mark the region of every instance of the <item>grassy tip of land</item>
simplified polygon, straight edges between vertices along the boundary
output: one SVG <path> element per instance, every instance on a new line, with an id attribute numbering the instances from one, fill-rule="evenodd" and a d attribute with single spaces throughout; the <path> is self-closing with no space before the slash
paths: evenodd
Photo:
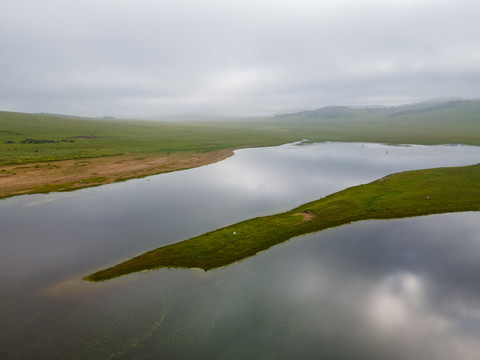
<path id="1" fill-rule="evenodd" d="M 228 265 L 258 253 L 293 237 L 361 220 L 399 218 L 441 213 L 480 210 L 480 164 L 474 166 L 420 170 L 393 174 L 368 184 L 355 186 L 301 206 L 284 213 L 251 219 L 232 225 L 174 244 L 158 248 L 117 265 L 97 272 L 83 278 L 89 281 L 102 281 L 139 271 L 158 269 L 163 267 L 196 268 L 208 270 Z"/>

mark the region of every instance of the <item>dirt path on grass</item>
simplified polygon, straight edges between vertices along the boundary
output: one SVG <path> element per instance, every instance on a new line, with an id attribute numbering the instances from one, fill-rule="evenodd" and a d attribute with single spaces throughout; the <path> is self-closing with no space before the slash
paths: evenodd
<path id="1" fill-rule="evenodd" d="M 304 212 L 294 214 L 293 216 L 302 216 L 302 220 L 298 223 L 296 225 L 300 224 L 304 222 L 310 221 L 317 217 L 317 215 L 314 211 L 310 210 L 309 210 L 302 211 Z"/>
<path id="2" fill-rule="evenodd" d="M 131 154 L 94 158 L 46 162 L 18 165 L 0 166 L 0 198 L 14 195 L 65 190 L 73 189 L 110 183 L 126 179 L 201 166 L 219 161 L 233 155 L 232 148 L 204 153 L 174 153 L 166 155 L 138 154 Z"/>

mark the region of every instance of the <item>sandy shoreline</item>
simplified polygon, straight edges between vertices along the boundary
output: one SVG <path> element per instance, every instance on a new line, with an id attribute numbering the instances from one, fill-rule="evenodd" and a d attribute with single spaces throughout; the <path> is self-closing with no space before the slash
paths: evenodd
<path id="1" fill-rule="evenodd" d="M 0 166 L 0 198 L 16 195 L 68 190 L 111 183 L 122 180 L 201 166 L 220 161 L 233 155 L 233 149 L 225 149 L 204 153 L 173 153 L 166 155 L 138 154 L 130 154 L 82 159 L 45 162 L 17 165 Z"/>

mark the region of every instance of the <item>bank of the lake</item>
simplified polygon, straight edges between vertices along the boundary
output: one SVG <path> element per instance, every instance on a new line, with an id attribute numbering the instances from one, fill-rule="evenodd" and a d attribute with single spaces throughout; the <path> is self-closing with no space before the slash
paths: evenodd
<path id="1" fill-rule="evenodd" d="M 316 201 L 311 202 L 284 213 L 251 219 L 174 244 L 161 247 L 112 267 L 97 272 L 86 277 L 89 281 L 101 281 L 135 272 L 163 267 L 197 268 L 208 270 L 228 265 L 258 253 L 293 237 L 361 220 L 399 218 L 442 213 L 480 210 L 480 164 L 466 167 L 441 168 L 411 171 L 386 176 L 374 182 L 349 188 Z"/>
<path id="2" fill-rule="evenodd" d="M 3 166 L 0 175 L 0 199 L 17 195 L 43 193 L 58 191 L 70 191 L 93 186 L 103 185 L 135 178 L 139 178 L 151 175 L 187 169 L 217 162 L 233 155 L 233 149 L 225 149 L 202 153 L 184 153 L 178 152 L 166 154 L 130 154 L 48 162 L 42 162 L 30 164 Z"/>
<path id="3" fill-rule="evenodd" d="M 297 237 L 242 261 L 211 271 L 175 268 L 133 274 L 102 282 L 81 281 L 83 276 L 150 250 L 252 218 L 281 213 L 359 184 L 368 184 L 389 174 L 417 169 L 466 166 L 480 162 L 480 148 L 471 146 L 395 146 L 367 143 L 326 143 L 242 149 L 227 159 L 209 165 L 69 192 L 14 196 L 0 202 L 0 359 L 159 359 L 242 359 L 259 357 L 281 359 L 317 359 L 320 354 L 336 358 L 456 359 L 469 360 L 479 353 L 480 321 L 473 315 L 480 311 L 479 290 L 480 212 L 463 212 L 381 221 L 361 221 Z M 298 223 L 312 214 L 292 216 Z"/>
<path id="4" fill-rule="evenodd" d="M 430 145 L 437 144 L 459 144 L 480 145 L 480 101 L 469 101 L 465 100 L 436 105 L 422 104 L 374 109 L 325 108 L 317 111 L 262 118 L 228 119 L 179 121 L 151 121 L 81 118 L 48 114 L 31 114 L 0 111 L 0 198 L 15 195 L 64 191 L 100 185 L 131 178 L 135 178 L 209 164 L 231 154 L 231 149 L 276 146 L 307 138 L 316 142 L 334 141 L 400 144 L 411 143 Z"/>

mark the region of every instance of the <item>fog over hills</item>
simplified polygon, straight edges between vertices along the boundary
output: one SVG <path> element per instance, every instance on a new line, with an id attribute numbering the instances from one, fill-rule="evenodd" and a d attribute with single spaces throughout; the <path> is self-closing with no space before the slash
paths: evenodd
<path id="1" fill-rule="evenodd" d="M 480 80 L 479 26 L 480 2 L 471 0 L 440 1 L 422 0 L 340 0 L 254 0 L 235 1 L 211 0 L 113 1 L 2 0 L 0 7 L 0 42 L 2 49 L 0 60 L 0 109 L 28 113 L 55 113 L 94 117 L 147 118 L 178 114 L 192 114 L 204 116 L 265 116 L 333 105 L 361 105 L 368 104 L 394 106 L 421 101 L 430 97 L 445 97 L 453 94 L 463 98 L 477 97 Z"/>
<path id="2" fill-rule="evenodd" d="M 282 114 L 277 114 L 276 118 L 287 118 L 291 117 L 308 118 L 324 118 L 328 119 L 349 118 L 355 117 L 364 114 L 372 114 L 374 113 L 383 114 L 393 118 L 397 117 L 430 112 L 440 112 L 447 109 L 459 107 L 459 111 L 465 105 L 469 104 L 474 105 L 480 105 L 480 101 L 476 99 L 469 100 L 457 97 L 447 97 L 445 98 L 437 98 L 431 99 L 417 103 L 394 106 L 374 105 L 376 106 L 328 106 L 313 110 L 309 110 Z"/>

